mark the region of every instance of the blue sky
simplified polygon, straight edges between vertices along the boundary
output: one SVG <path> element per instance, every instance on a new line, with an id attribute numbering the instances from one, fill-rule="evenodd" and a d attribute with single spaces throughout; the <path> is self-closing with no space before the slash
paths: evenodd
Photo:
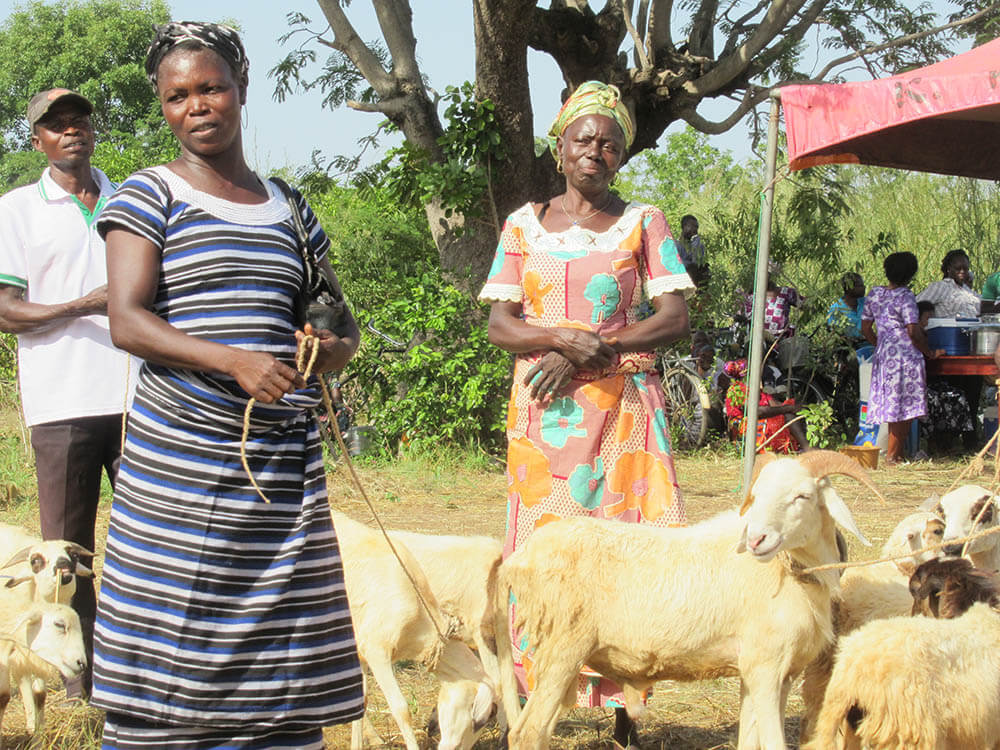
<path id="1" fill-rule="evenodd" d="M 278 37 L 288 30 L 286 14 L 297 10 L 314 20 L 314 28 L 326 27 L 316 0 L 207 0 L 168 0 L 176 20 L 235 20 L 240 26 L 251 64 L 244 146 L 250 163 L 263 174 L 284 166 L 295 166 L 307 163 L 314 148 L 329 156 L 356 153 L 358 140 L 375 129 L 382 117 L 377 114 L 362 113 L 343 108 L 336 111 L 321 108 L 320 92 L 297 93 L 280 104 L 272 100 L 273 83 L 266 74 L 291 48 L 279 46 Z M 419 62 L 432 87 L 440 91 L 474 77 L 472 3 L 468 0 L 412 0 Z M 532 98 L 536 134 L 543 134 L 559 108 L 559 96 L 564 83 L 554 62 L 544 54 L 529 51 Z M 371 2 L 354 0 L 347 10 L 360 36 L 368 41 L 380 37 Z M 742 122 L 728 132 L 710 139 L 713 146 L 731 151 L 738 160 L 749 157 L 749 136 Z M 10 0 L 0 0 L 0 18 L 6 18 L 17 3 Z M 711 118 L 723 116 L 706 108 L 702 112 Z M 675 123 L 668 132 L 684 127 L 682 123 Z M 933 5 L 941 7 L 940 0 L 934 0 Z"/>

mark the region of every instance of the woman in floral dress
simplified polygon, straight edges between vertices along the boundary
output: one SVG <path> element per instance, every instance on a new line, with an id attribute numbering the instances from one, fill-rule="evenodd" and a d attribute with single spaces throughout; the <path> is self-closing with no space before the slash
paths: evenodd
<path id="1" fill-rule="evenodd" d="M 634 135 L 633 122 L 615 87 L 588 81 L 567 100 L 550 132 L 558 169 L 565 174 L 566 192 L 542 204 L 527 204 L 508 217 L 481 299 L 492 301 L 489 329 L 491 342 L 517 355 L 507 422 L 508 521 L 504 554 L 509 556 L 538 526 L 576 514 L 668 526 L 687 523 L 672 461 L 665 403 L 655 366 L 655 349 L 689 335 L 685 294 L 694 290 L 662 212 L 654 206 L 626 203 L 608 191 L 611 181 L 623 162 Z M 585 669 L 581 682 L 580 705 L 621 707 L 618 686 Z M 533 688 L 530 647 L 515 638 L 515 659 L 523 688 Z M 628 744 L 631 727 L 623 709 L 617 710 L 616 742 Z M 640 322 L 636 311 L 645 294 L 656 312 Z"/>
<path id="2" fill-rule="evenodd" d="M 908 286 L 918 268 L 917 259 L 911 252 L 892 253 L 884 260 L 884 268 L 889 285 L 873 287 L 867 298 L 862 319 L 862 334 L 875 348 L 868 412 L 869 423 L 888 423 L 889 434 L 886 455 L 887 464 L 892 465 L 902 461 L 903 445 L 912 419 L 923 416 L 927 413 L 926 381 L 924 357 L 935 358 L 940 352 L 930 350 L 920 324 L 916 298 Z"/>

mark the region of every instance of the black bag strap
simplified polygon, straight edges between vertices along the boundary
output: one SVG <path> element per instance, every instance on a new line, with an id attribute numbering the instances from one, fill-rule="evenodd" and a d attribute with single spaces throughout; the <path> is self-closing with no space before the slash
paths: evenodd
<path id="1" fill-rule="evenodd" d="M 285 181 L 278 177 L 269 177 L 270 181 L 278 186 L 285 198 L 289 208 L 298 240 L 298 247 L 303 260 L 306 279 L 305 289 L 314 290 L 318 285 L 317 279 L 322 277 L 318 264 L 311 250 L 311 245 L 300 210 L 298 202 L 292 189 Z"/>

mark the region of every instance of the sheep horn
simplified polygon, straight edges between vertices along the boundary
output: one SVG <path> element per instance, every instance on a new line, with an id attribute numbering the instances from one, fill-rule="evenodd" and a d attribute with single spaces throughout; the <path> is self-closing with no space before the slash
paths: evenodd
<path id="1" fill-rule="evenodd" d="M 742 517 L 752 504 L 753 500 L 751 490 L 757 480 L 762 469 L 778 457 L 774 452 L 764 452 L 757 455 L 753 468 L 751 479 L 749 485 L 746 489 L 746 494 L 743 503 L 740 508 L 739 513 Z"/>
<path id="2" fill-rule="evenodd" d="M 835 474 L 840 474 L 849 476 L 861 482 L 873 492 L 883 503 L 888 504 L 885 498 L 871 480 L 864 468 L 853 458 L 835 451 L 823 450 L 813 450 L 799 454 L 796 459 L 811 472 L 815 478 L 820 479 Z"/>
<path id="3" fill-rule="evenodd" d="M 29 546 L 22 549 L 15 553 L 2 565 L 0 565 L 0 569 L 5 569 L 19 563 L 27 561 L 29 553 L 32 547 L 30 544 Z"/>
<path id="4" fill-rule="evenodd" d="M 96 553 L 74 542 L 67 542 L 66 549 L 70 552 L 75 553 L 80 556 L 96 557 Z"/>

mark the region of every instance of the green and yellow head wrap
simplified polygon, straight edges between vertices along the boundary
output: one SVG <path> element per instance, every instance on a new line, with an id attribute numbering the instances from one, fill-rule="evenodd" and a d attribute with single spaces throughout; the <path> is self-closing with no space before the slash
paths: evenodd
<path id="1" fill-rule="evenodd" d="M 612 118 L 620 127 L 624 135 L 626 149 L 630 148 L 635 136 L 635 126 L 629 111 L 622 101 L 619 89 L 615 86 L 596 81 L 589 81 L 580 85 L 563 105 L 548 132 L 549 148 L 557 159 L 556 140 L 574 120 L 586 115 L 597 114 Z"/>

